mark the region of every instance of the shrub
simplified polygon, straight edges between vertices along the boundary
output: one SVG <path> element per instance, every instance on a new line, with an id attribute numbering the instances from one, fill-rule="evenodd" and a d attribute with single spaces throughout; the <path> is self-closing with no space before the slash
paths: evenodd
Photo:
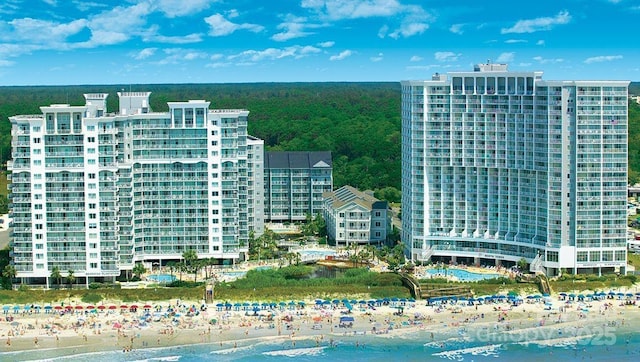
<path id="1" fill-rule="evenodd" d="M 81 299 L 84 303 L 90 303 L 94 304 L 99 302 L 103 299 L 101 295 L 93 293 L 86 293 L 88 294 L 84 294 Z"/>

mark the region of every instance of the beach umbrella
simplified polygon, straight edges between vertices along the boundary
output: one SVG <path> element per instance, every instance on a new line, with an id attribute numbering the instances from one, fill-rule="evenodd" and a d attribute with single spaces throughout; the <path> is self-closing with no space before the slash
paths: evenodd
<path id="1" fill-rule="evenodd" d="M 80 305 L 76 305 L 75 308 L 77 310 L 81 310 L 84 308 Z"/>
<path id="2" fill-rule="evenodd" d="M 114 310 L 118 308 L 114 305 L 111 305 L 107 308 L 110 310 Z"/>
<path id="3" fill-rule="evenodd" d="M 152 308 L 152 306 L 148 304 L 146 304 L 142 307 L 147 310 Z"/>
<path id="4" fill-rule="evenodd" d="M 13 310 L 16 311 L 17 311 L 21 308 L 20 307 L 19 305 L 15 305 L 14 307 L 13 305 Z"/>
<path id="5" fill-rule="evenodd" d="M 298 302 L 298 305 L 302 307 L 305 307 L 306 305 L 306 303 L 302 301 Z"/>
<path id="6" fill-rule="evenodd" d="M 340 302 L 340 300 L 336 299 L 335 299 L 331 302 L 334 304 L 339 304 Z"/>
<path id="7" fill-rule="evenodd" d="M 62 306 L 58 305 L 57 305 L 53 308 L 56 310 L 61 310 L 64 308 Z"/>
<path id="8" fill-rule="evenodd" d="M 95 306 L 91 305 L 89 305 L 85 307 L 87 308 L 85 309 L 91 310 L 95 309 Z"/>
<path id="9" fill-rule="evenodd" d="M 52 308 L 52 306 L 51 305 L 48 305 L 44 306 L 44 309 L 47 310 L 51 310 Z"/>
<path id="10" fill-rule="evenodd" d="M 7 305 L 4 305 L 3 308 L 4 311 L 7 311 L 11 309 L 11 306 Z"/>
<path id="11" fill-rule="evenodd" d="M 138 305 L 134 305 L 136 304 L 132 305 L 131 304 L 130 309 L 138 309 Z"/>
<path id="12" fill-rule="evenodd" d="M 97 309 L 102 310 L 106 309 L 107 308 L 103 305 L 99 305 L 97 308 Z"/>
<path id="13" fill-rule="evenodd" d="M 68 305 L 64 307 L 66 308 L 64 309 L 68 310 L 72 310 L 74 308 L 72 306 Z"/>
<path id="14" fill-rule="evenodd" d="M 128 309 L 128 306 L 126 305 L 122 305 L 121 304 L 120 309 Z"/>

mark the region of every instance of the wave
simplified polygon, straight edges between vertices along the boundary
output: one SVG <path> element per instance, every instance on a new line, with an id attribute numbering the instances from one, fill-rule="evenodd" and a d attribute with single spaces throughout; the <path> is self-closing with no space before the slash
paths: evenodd
<path id="1" fill-rule="evenodd" d="M 484 346 L 472 347 L 461 349 L 439 352 L 431 355 L 444 358 L 451 360 L 462 361 L 464 360 L 464 355 L 484 356 L 487 357 L 491 356 L 498 357 L 499 353 L 498 351 L 502 345 L 500 344 L 495 344 L 493 345 L 488 345 Z"/>
<path id="2" fill-rule="evenodd" d="M 220 354 L 224 355 L 239 352 L 237 351 L 241 351 L 253 349 L 253 346 L 249 345 L 250 346 L 238 347 L 231 348 L 220 350 L 211 351 L 210 354 Z"/>
<path id="3" fill-rule="evenodd" d="M 321 355 L 326 347 L 313 347 L 309 348 L 304 348 L 290 349 L 274 351 L 263 352 L 262 355 L 273 356 L 296 357 L 303 356 L 317 356 Z"/>

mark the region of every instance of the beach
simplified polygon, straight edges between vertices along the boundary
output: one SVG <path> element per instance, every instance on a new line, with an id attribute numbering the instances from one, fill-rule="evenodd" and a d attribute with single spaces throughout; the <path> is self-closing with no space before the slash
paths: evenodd
<path id="1" fill-rule="evenodd" d="M 82 302 L 71 306 L 53 305 L 46 309 L 42 306 L 14 309 L 4 307 L 0 329 L 2 356 L 13 356 L 13 360 L 33 360 L 59 358 L 101 360 L 112 360 L 114 355 L 121 355 L 121 360 L 130 360 L 162 351 L 183 351 L 187 348 L 206 348 L 210 354 L 236 356 L 258 345 L 271 345 L 272 349 L 265 352 L 273 355 L 303 348 L 304 355 L 324 354 L 334 347 L 362 348 L 387 345 L 406 340 L 414 340 L 431 351 L 434 357 L 449 359 L 449 348 L 461 340 L 473 341 L 483 352 L 508 343 L 521 346 L 533 343 L 539 346 L 563 344 L 583 348 L 612 346 L 621 342 L 618 337 L 635 331 L 634 327 L 640 323 L 640 309 L 635 304 L 635 299 L 616 294 L 594 300 L 578 301 L 559 295 L 516 299 L 502 296 L 472 303 L 468 300 L 438 301 L 429 305 L 424 301 L 400 300 L 314 300 L 274 303 L 224 302 L 218 301 L 203 308 L 202 301 L 167 301 L 159 303 L 138 303 L 135 310 L 119 301 L 109 301 L 91 308 Z"/>

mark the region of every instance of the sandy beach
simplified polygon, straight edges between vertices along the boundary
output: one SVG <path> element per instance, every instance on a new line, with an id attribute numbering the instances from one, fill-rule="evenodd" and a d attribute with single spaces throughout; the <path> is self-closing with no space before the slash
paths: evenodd
<path id="1" fill-rule="evenodd" d="M 635 304 L 636 297 L 604 296 L 601 300 L 569 301 L 559 295 L 547 297 L 485 300 L 481 303 L 465 301 L 448 301 L 427 305 L 426 301 L 368 301 L 364 302 L 307 300 L 303 303 L 283 303 L 258 306 L 236 302 L 225 304 L 217 302 L 203 310 L 201 302 L 176 300 L 159 303 L 148 303 L 151 308 L 143 309 L 144 303 L 139 303 L 136 311 L 122 307 L 119 301 L 111 301 L 87 310 L 87 304 L 79 304 L 84 308 L 73 306 L 68 310 L 55 304 L 51 308 L 3 309 L 0 313 L 0 351 L 7 355 L 21 351 L 38 349 L 49 357 L 110 350 L 121 350 L 125 354 L 139 349 L 198 344 L 216 344 L 224 351 L 229 352 L 257 341 L 271 340 L 284 346 L 295 347 L 296 341 L 312 339 L 319 346 L 331 345 L 334 338 L 351 338 L 356 345 L 363 335 L 382 338 L 399 337 L 407 333 L 426 332 L 428 337 L 425 343 L 442 343 L 453 336 L 470 336 L 490 343 L 504 340 L 528 342 L 543 341 L 551 337 L 606 339 L 608 330 L 622 331 L 640 323 L 640 309 Z"/>

